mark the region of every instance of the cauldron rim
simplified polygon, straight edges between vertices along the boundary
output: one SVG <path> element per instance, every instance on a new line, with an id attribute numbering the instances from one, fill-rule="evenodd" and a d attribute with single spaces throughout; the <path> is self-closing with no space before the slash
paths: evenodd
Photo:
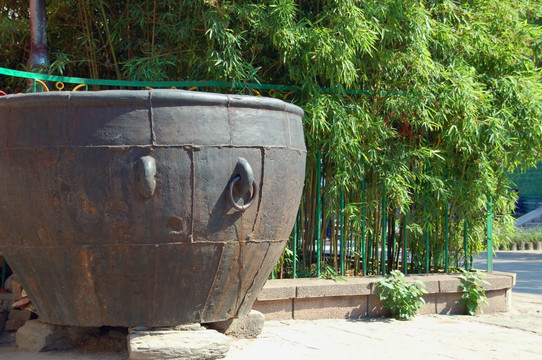
<path id="1" fill-rule="evenodd" d="M 159 106 L 222 105 L 230 107 L 258 108 L 263 110 L 282 111 L 293 113 L 302 117 L 305 112 L 298 106 L 275 98 L 205 92 L 183 90 L 177 89 L 153 89 L 149 90 L 112 90 L 90 91 L 62 91 L 20 94 L 13 94 L 0 97 L 0 108 L 5 106 L 14 107 L 53 106 L 87 104 L 147 104 L 151 106 Z"/>

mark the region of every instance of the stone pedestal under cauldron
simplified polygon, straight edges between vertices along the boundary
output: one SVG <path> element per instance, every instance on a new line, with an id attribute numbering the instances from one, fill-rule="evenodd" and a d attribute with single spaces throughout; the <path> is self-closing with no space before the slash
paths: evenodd
<path id="1" fill-rule="evenodd" d="M 0 248 L 31 298 L 41 320 L 50 324 L 83 326 L 172 327 L 182 324 L 219 322 L 246 315 L 285 246 L 293 226 L 303 186 L 306 154 L 301 120 L 304 113 L 298 107 L 273 99 L 170 90 L 142 91 L 60 92 L 0 97 Z"/>

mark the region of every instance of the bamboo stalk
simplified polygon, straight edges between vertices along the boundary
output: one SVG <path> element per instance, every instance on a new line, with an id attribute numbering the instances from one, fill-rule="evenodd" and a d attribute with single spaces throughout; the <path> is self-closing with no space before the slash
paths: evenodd
<path id="1" fill-rule="evenodd" d="M 106 36 L 111 54 L 113 59 L 113 62 L 115 70 L 117 77 L 118 80 L 121 80 L 121 72 L 120 72 L 115 52 L 111 38 L 108 22 L 108 20 L 105 12 L 104 5 L 103 1 L 100 1 L 100 10 L 102 15 Z"/>

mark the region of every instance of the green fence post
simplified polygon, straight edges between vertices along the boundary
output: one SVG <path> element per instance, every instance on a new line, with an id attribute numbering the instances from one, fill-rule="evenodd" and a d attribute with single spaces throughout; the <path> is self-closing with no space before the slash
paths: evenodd
<path id="1" fill-rule="evenodd" d="M 406 275 L 408 272 L 408 252 L 407 254 L 408 248 L 407 231 L 408 211 L 408 206 L 405 206 L 404 222 L 403 227 L 403 267 L 403 273 Z"/>
<path id="2" fill-rule="evenodd" d="M 429 235 L 429 231 L 428 227 L 429 227 L 428 219 L 426 219 L 424 226 L 424 232 L 425 252 L 425 274 L 429 273 L 430 267 L 430 254 Z"/>
<path id="3" fill-rule="evenodd" d="M 386 240 L 387 234 L 387 221 L 386 204 L 385 185 L 384 188 L 382 200 L 382 241 L 381 260 L 382 262 L 381 267 L 382 271 L 382 275 L 386 274 L 387 247 L 387 238 Z"/>
<path id="4" fill-rule="evenodd" d="M 430 255 L 429 232 L 429 216 L 427 212 L 425 214 L 424 232 L 425 252 L 425 274 L 429 273 L 430 267 Z M 429 195 L 429 189 L 427 183 L 425 185 L 426 190 L 425 201 L 425 207 L 427 208 L 428 207 Z M 426 165 L 427 173 L 429 173 L 430 166 L 428 160 L 426 160 Z M 425 211 L 427 211 L 426 208 Z"/>
<path id="5" fill-rule="evenodd" d="M 340 239 L 339 237 L 340 245 L 340 269 L 341 275 L 345 275 L 345 249 L 344 226 L 344 188 L 345 187 L 341 186 L 340 197 L 340 212 L 339 216 L 340 228 Z"/>
<path id="6" fill-rule="evenodd" d="M 492 232 L 492 197 L 491 194 L 488 201 L 487 210 L 487 271 L 489 272 L 493 272 L 493 255 Z"/>
<path id="7" fill-rule="evenodd" d="M 468 223 L 466 219 L 464 219 L 464 244 L 465 260 L 464 264 L 465 270 L 469 271 L 468 248 Z"/>
<path id="8" fill-rule="evenodd" d="M 408 220 L 408 212 L 409 208 L 406 204 L 404 210 L 405 211 L 404 215 L 403 234 L 403 265 L 402 263 L 403 273 L 406 275 L 408 272 L 408 238 L 407 236 L 408 232 L 407 228 Z M 407 168 L 408 170 L 409 168 L 408 159 L 408 155 L 405 155 L 405 164 Z"/>
<path id="9" fill-rule="evenodd" d="M 448 273 L 449 271 L 449 204 L 447 200 L 446 204 L 445 213 L 445 227 L 444 231 L 445 231 L 444 235 L 445 239 L 445 272 Z"/>
<path id="10" fill-rule="evenodd" d="M 362 215 L 361 231 L 362 243 L 361 247 L 363 264 L 363 275 L 366 276 L 367 274 L 367 246 L 365 228 L 366 222 L 365 205 L 366 207 L 365 200 L 365 176 L 362 181 L 362 189 L 361 187 L 362 195 L 361 199 L 362 203 Z"/>
<path id="11" fill-rule="evenodd" d="M 293 278 L 297 278 L 297 256 L 298 236 L 298 229 L 299 213 L 298 213 L 294 224 L 293 235 L 293 265 L 292 276 Z"/>
<path id="12" fill-rule="evenodd" d="M 317 155 L 317 209 L 316 230 L 317 252 L 317 277 L 320 278 L 321 274 L 321 255 L 322 251 L 321 236 L 321 216 L 322 218 L 321 211 L 321 173 L 322 169 L 321 160 L 321 150 L 318 150 Z"/>
<path id="13" fill-rule="evenodd" d="M 345 253 L 346 254 L 350 257 L 354 259 L 355 259 L 356 253 L 355 254 L 356 247 L 356 243 L 354 240 L 354 232 L 352 228 L 352 221 L 349 221 L 349 236 Z M 354 269 L 354 275 L 355 277 L 359 273 L 359 269 Z"/>

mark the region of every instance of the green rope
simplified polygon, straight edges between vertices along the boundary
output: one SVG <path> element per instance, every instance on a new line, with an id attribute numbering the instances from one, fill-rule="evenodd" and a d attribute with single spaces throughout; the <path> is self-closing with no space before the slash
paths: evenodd
<path id="1" fill-rule="evenodd" d="M 245 89 L 266 90 L 300 91 L 301 87 L 289 85 L 283 85 L 220 81 L 211 80 L 199 81 L 163 81 L 159 82 L 145 81 L 111 80 L 70 77 L 28 72 L 4 68 L 0 66 L 0 75 L 22 78 L 54 82 L 58 82 L 74 84 L 79 84 L 103 86 L 126 87 L 144 87 L 167 88 L 175 87 L 178 88 L 206 87 L 229 88 Z M 408 93 L 398 92 L 374 92 L 363 90 L 350 90 L 346 89 L 342 90 L 327 88 L 321 88 L 321 92 L 330 94 L 337 93 L 343 93 L 346 95 L 377 95 L 382 96 L 405 95 Z"/>

